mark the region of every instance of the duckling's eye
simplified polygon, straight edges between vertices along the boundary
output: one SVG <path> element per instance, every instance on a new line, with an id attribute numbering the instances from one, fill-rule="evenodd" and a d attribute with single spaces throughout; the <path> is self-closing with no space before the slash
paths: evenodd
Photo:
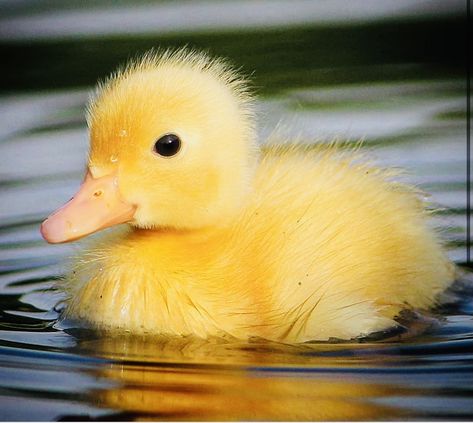
<path id="1" fill-rule="evenodd" d="M 157 140 L 154 146 L 154 151 L 160 155 L 167 157 L 175 155 L 180 149 L 181 145 L 181 141 L 177 135 L 173 134 L 166 134 Z"/>

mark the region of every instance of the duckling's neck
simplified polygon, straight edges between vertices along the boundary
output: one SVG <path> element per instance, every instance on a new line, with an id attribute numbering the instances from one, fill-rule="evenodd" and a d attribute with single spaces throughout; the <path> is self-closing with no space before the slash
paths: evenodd
<path id="1" fill-rule="evenodd" d="M 210 237 L 218 235 L 219 236 L 229 231 L 229 225 L 223 225 L 221 226 L 207 226 L 196 228 L 184 228 L 162 227 L 147 229 L 136 227 L 131 227 L 128 235 L 130 239 L 144 240 L 149 239 L 156 240 L 172 239 L 178 242 L 187 242 L 191 240 L 195 241 L 199 240 L 206 240 Z"/>
<path id="2" fill-rule="evenodd" d="M 149 256 L 153 257 L 153 262 L 164 260 L 168 262 L 172 260 L 175 264 L 179 263 L 186 267 L 190 265 L 197 252 L 201 259 L 205 254 L 206 260 L 213 260 L 217 256 L 221 255 L 226 246 L 231 235 L 231 228 L 227 226 L 222 226 L 218 227 L 207 227 L 188 229 L 180 229 L 165 227 L 152 229 L 132 228 L 123 240 L 135 254 L 141 257 L 145 257 Z"/>

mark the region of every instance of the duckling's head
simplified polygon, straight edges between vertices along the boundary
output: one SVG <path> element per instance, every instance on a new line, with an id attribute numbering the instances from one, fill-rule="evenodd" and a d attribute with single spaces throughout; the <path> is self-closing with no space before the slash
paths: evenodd
<path id="1" fill-rule="evenodd" d="M 63 242 L 73 240 L 114 224 L 128 222 L 140 228 L 161 228 L 194 229 L 224 224 L 237 214 L 249 187 L 257 153 L 251 107 L 251 98 L 242 79 L 223 62 L 199 53 L 180 50 L 175 52 L 149 53 L 139 60 L 132 62 L 100 85 L 88 108 L 88 122 L 90 130 L 90 146 L 87 172 L 79 192 L 64 206 L 43 222 L 42 235 L 50 242 Z"/>

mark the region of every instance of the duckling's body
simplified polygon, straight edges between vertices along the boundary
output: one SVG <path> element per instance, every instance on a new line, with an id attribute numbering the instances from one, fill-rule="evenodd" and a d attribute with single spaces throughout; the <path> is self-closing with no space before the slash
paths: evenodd
<path id="1" fill-rule="evenodd" d="M 427 227 L 421 203 L 409 188 L 387 181 L 384 173 L 370 166 L 353 163 L 335 150 L 309 152 L 295 148 L 284 151 L 284 147 L 271 149 L 265 153 L 255 175 L 254 187 L 238 217 L 231 225 L 194 231 L 131 229 L 92 248 L 84 258 L 86 265 L 78 268 L 70 286 L 73 292 L 67 315 L 86 321 L 96 328 L 125 330 L 136 333 L 207 336 L 229 334 L 241 338 L 253 336 L 290 341 L 336 338 L 348 339 L 395 326 L 393 319 L 403 308 L 427 308 L 434 304 L 436 296 L 447 287 L 452 277 L 452 267 L 446 259 L 435 237 Z M 89 262 L 87 255 L 97 261 Z"/>
<path id="2" fill-rule="evenodd" d="M 453 266 L 446 257 L 435 234 L 428 226 L 424 205 L 411 188 L 391 181 L 390 173 L 362 163 L 356 153 L 344 152 L 332 147 L 312 151 L 296 146 L 271 147 L 259 154 L 248 137 L 255 137 L 246 121 L 239 133 L 230 130 L 215 148 L 217 157 L 225 162 L 206 165 L 195 156 L 185 162 L 196 147 L 192 143 L 180 158 L 149 161 L 149 167 L 159 163 L 161 173 L 153 181 L 166 181 L 166 194 L 172 184 L 185 205 L 173 198 L 160 197 L 159 219 L 155 214 L 152 201 L 143 205 L 149 174 L 135 163 L 149 156 L 127 153 L 107 147 L 122 142 L 104 134 L 101 120 L 106 113 L 121 117 L 127 105 L 120 104 L 118 115 L 109 103 L 127 99 L 120 85 L 143 71 L 143 66 L 120 76 L 105 90 L 94 109 L 101 118 L 92 119 L 92 142 L 89 168 L 97 173 L 89 178 L 95 182 L 111 173 L 109 156 L 124 165 L 115 169 L 122 202 L 135 205 L 124 213 L 133 216 L 132 226 L 95 242 L 79 259 L 67 283 L 69 302 L 65 315 L 86 322 L 96 328 L 137 333 L 209 336 L 231 335 L 240 338 L 255 336 L 292 342 L 337 338 L 348 339 L 393 327 L 395 317 L 405 308 L 428 308 L 453 279 Z M 181 57 L 170 64 L 192 72 Z M 160 186 L 155 188 L 149 184 L 149 196 L 162 195 Z M 239 137 L 244 138 L 244 145 L 232 150 Z M 190 134 L 192 126 L 180 128 L 182 134 Z M 248 111 L 240 108 L 240 118 L 247 119 Z M 169 132 L 165 124 L 155 135 Z M 187 112 L 192 112 L 192 99 L 185 106 Z M 138 173 L 145 182 L 137 187 Z M 156 68 L 166 68 L 161 58 Z M 134 127 L 127 127 L 126 134 L 133 133 Z M 124 125 L 122 118 L 114 133 Z M 132 179 L 123 169 L 134 173 Z M 208 66 L 197 69 L 203 74 Z M 204 201 L 208 194 L 208 210 Z"/>

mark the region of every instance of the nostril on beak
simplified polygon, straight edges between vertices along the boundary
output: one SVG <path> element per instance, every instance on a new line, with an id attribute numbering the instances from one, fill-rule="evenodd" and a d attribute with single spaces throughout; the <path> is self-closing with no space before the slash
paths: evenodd
<path id="1" fill-rule="evenodd" d="M 93 195 L 95 197 L 99 197 L 103 195 L 103 190 L 100 189 L 100 190 L 95 191 Z"/>

